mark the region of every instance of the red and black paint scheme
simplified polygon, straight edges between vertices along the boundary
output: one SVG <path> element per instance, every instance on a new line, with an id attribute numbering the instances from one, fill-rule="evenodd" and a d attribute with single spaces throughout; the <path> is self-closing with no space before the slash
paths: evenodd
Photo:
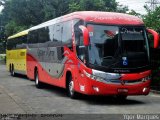
<path id="1" fill-rule="evenodd" d="M 154 47 L 156 48 L 158 45 L 158 35 L 155 31 L 146 29 L 142 20 L 134 16 L 129 15 L 120 13 L 103 12 L 85 11 L 80 12 L 76 12 L 54 19 L 33 27 L 29 31 L 28 35 L 27 58 L 27 77 L 36 81 L 36 85 L 39 87 L 40 83 L 46 83 L 64 88 L 66 88 L 70 97 L 75 97 L 76 92 L 89 95 L 119 95 L 123 96 L 134 95 L 147 95 L 150 90 L 151 74 L 150 61 L 149 46 L 147 34 L 147 31 L 153 34 L 154 38 Z"/>

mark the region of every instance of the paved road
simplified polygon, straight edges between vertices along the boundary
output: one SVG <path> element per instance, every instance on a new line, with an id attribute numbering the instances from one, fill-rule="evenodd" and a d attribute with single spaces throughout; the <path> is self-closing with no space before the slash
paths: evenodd
<path id="1" fill-rule="evenodd" d="M 34 82 L 29 80 L 25 77 L 24 76 L 18 77 L 11 77 L 10 75 L 6 70 L 5 66 L 4 65 L 0 65 L 0 113 L 58 113 L 71 114 L 75 113 L 87 114 L 91 113 L 92 114 L 96 113 L 109 114 L 116 113 L 127 114 L 131 114 L 156 113 L 160 113 L 160 95 L 151 93 L 147 96 L 138 96 L 128 97 L 127 101 L 123 102 L 116 101 L 115 99 L 107 97 L 90 97 L 82 96 L 77 100 L 73 100 L 67 97 L 64 89 L 59 88 L 47 85 L 46 85 L 44 89 L 37 89 L 34 84 Z"/>

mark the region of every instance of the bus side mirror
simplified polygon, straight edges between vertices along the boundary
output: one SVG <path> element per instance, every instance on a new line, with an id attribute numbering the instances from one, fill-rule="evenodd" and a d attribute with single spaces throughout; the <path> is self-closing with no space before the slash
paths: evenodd
<path id="1" fill-rule="evenodd" d="M 158 48 L 159 42 L 159 34 L 155 31 L 152 29 L 147 29 L 148 32 L 153 35 L 154 39 L 154 48 Z"/>
<path id="2" fill-rule="evenodd" d="M 83 27 L 82 25 L 78 27 L 82 30 L 83 38 L 83 42 L 85 46 L 88 46 L 89 44 L 89 33 L 88 29 L 84 26 Z"/>

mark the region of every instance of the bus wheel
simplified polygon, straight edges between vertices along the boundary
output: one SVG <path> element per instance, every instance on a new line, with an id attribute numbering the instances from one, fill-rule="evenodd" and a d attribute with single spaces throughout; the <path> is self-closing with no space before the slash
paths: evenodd
<path id="1" fill-rule="evenodd" d="M 67 83 L 67 95 L 73 99 L 77 98 L 77 94 L 74 90 L 74 82 L 72 78 L 72 76 L 70 76 Z"/>
<path id="2" fill-rule="evenodd" d="M 12 74 L 10 75 L 14 77 L 15 75 L 14 66 L 12 66 L 11 69 L 10 73 Z"/>
<path id="3" fill-rule="evenodd" d="M 38 71 L 37 71 L 35 75 L 35 85 L 38 89 L 42 88 L 43 85 L 42 84 L 39 80 Z"/>

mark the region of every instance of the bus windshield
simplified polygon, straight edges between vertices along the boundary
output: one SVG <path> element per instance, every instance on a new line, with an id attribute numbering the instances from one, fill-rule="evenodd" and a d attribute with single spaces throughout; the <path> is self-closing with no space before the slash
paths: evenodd
<path id="1" fill-rule="evenodd" d="M 90 44 L 88 48 L 89 62 L 89 64 L 111 68 L 135 68 L 142 67 L 148 65 L 149 65 L 149 48 L 145 30 L 143 27 L 139 27 L 129 26 L 130 27 L 122 26 L 118 26 L 100 25 L 88 24 L 87 27 L 89 31 L 90 40 Z"/>

